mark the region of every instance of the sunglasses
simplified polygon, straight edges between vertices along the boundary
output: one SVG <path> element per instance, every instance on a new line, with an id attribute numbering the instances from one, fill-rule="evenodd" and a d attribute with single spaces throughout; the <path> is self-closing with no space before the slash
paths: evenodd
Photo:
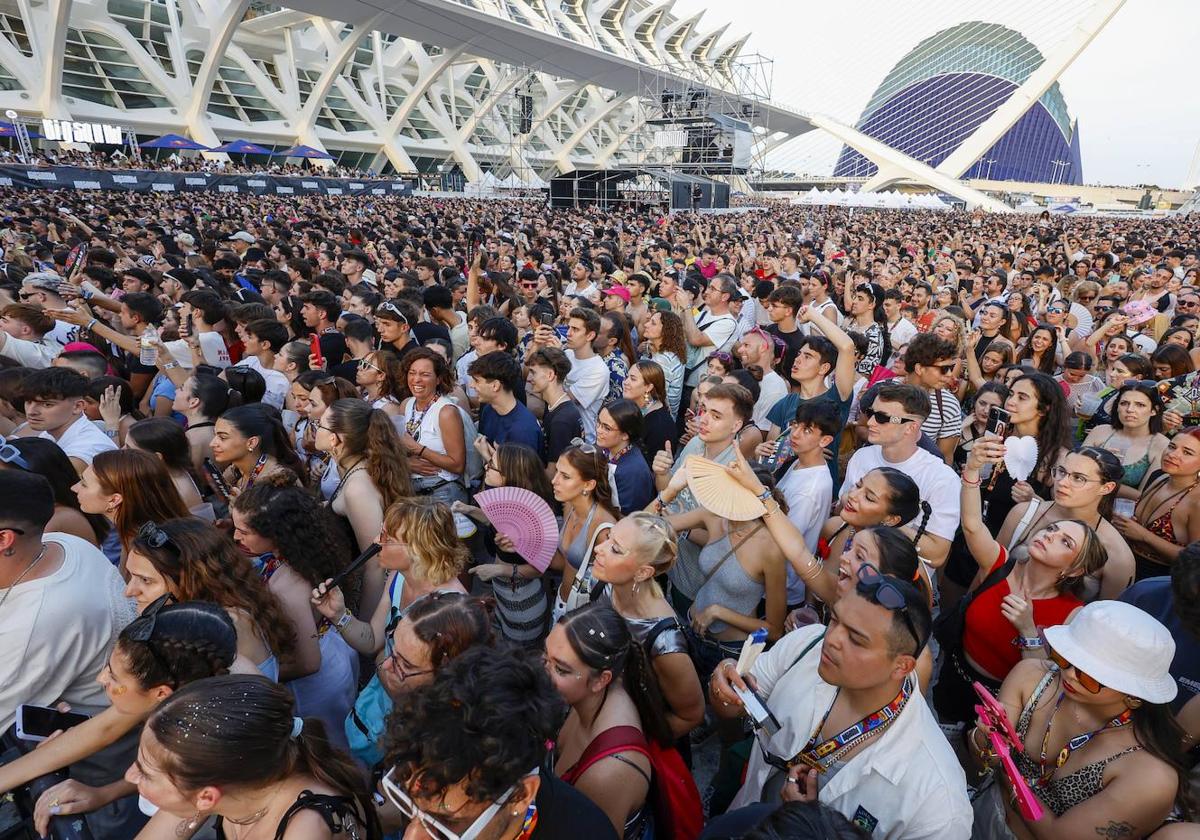
<path id="1" fill-rule="evenodd" d="M 933 366 L 943 374 L 948 375 L 952 373 L 957 363 L 949 363 L 947 364 L 939 364 Z"/>
<path id="2" fill-rule="evenodd" d="M 918 422 L 913 418 L 891 415 L 885 412 L 872 409 L 864 409 L 863 414 L 869 419 L 873 419 L 880 424 L 898 424 Z"/>
<path id="3" fill-rule="evenodd" d="M 153 549 L 160 549 L 165 546 L 171 549 L 177 554 L 181 553 L 178 546 L 167 533 L 152 521 L 142 525 L 137 533 L 135 540 Z"/>
<path id="4" fill-rule="evenodd" d="M 386 372 L 381 368 L 366 359 L 361 359 L 357 367 L 361 370 L 373 369 L 381 373 Z"/>
<path id="5" fill-rule="evenodd" d="M 379 305 L 375 312 L 377 316 L 382 312 L 390 313 L 394 318 L 402 323 L 407 324 L 409 323 L 407 318 L 396 304 L 390 301 L 386 301 Z"/>
<path id="6" fill-rule="evenodd" d="M 32 467 L 24 457 L 16 446 L 7 442 L 5 438 L 0 437 L 0 462 L 14 465 L 19 468 L 28 472 L 33 472 Z"/>
<path id="7" fill-rule="evenodd" d="M 516 790 L 517 784 L 512 785 L 485 809 L 464 832 L 458 833 L 448 828 L 436 818 L 417 807 L 411 796 L 395 777 L 396 768 L 392 768 L 381 780 L 385 795 L 407 820 L 417 820 L 433 840 L 472 840 L 479 836 Z M 536 768 L 526 775 L 537 775 L 540 771 Z"/>
<path id="8" fill-rule="evenodd" d="M 571 447 L 577 448 L 585 454 L 596 456 L 597 455 L 602 455 L 600 448 L 593 444 L 586 441 L 583 438 L 577 437 L 570 442 Z"/>
<path id="9" fill-rule="evenodd" d="M 899 612 L 916 645 L 913 657 L 919 656 L 926 643 L 917 630 L 908 613 L 908 604 L 906 596 L 893 582 L 895 578 L 882 574 L 871 563 L 865 563 L 858 569 L 856 588 L 857 592 L 875 603 L 893 612 Z"/>
<path id="10" fill-rule="evenodd" d="M 1098 680 L 1082 671 L 1064 658 L 1058 653 L 1051 648 L 1047 647 L 1048 653 L 1051 660 L 1064 672 L 1069 669 L 1074 669 L 1076 678 L 1080 685 L 1087 691 L 1092 694 L 1099 693 L 1103 686 Z"/>

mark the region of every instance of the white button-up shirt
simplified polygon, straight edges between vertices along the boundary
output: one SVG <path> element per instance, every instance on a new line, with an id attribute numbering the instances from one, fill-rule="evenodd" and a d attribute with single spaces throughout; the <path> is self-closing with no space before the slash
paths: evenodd
<path id="1" fill-rule="evenodd" d="M 903 710 L 884 732 L 850 757 L 832 779 L 820 784 L 819 799 L 882 840 L 968 840 L 972 834 L 973 812 L 967 796 L 965 775 L 919 689 L 914 690 Z M 781 758 L 790 759 L 803 749 L 836 697 L 837 689 L 818 676 L 820 642 L 797 663 L 796 659 L 825 628 L 813 625 L 791 632 L 760 657 L 752 669 L 761 695 L 782 726 L 773 738 L 760 735 L 749 760 L 746 780 L 730 808 L 741 807 L 758 802 L 764 785 L 774 769 L 763 760 L 760 745 Z"/>

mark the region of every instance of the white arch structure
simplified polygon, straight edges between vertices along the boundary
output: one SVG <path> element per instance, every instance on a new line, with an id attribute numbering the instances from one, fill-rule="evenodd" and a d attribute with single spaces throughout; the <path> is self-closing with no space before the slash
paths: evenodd
<path id="1" fill-rule="evenodd" d="M 630 163 L 625 141 L 642 127 L 638 97 L 656 98 L 664 88 L 722 87 L 726 101 L 735 85 L 733 64 L 749 36 L 727 36 L 728 24 L 708 28 L 701 13 L 685 18 L 673 12 L 674 0 L 364 0 L 294 0 L 287 10 L 260 0 L 49 0 L 18 3 L 19 13 L 0 14 L 0 110 L 14 109 L 26 117 L 118 122 L 144 134 L 178 131 L 207 144 L 240 137 L 279 147 L 300 142 L 328 150 L 347 163 L 431 171 L 445 161 L 454 161 L 472 182 L 492 168 L 548 175 L 580 167 Z M 963 184 L 959 178 L 1054 82 L 1120 8 L 1125 0 L 1097 0 L 1094 10 L 1032 76 L 936 170 L 830 117 L 754 101 L 761 155 L 803 133 L 821 128 L 877 163 L 880 171 L 864 188 L 881 189 L 901 179 L 925 184 L 977 206 L 1003 211 L 1006 206 Z M 517 143 L 511 121 L 517 85 L 535 91 L 531 131 Z"/>

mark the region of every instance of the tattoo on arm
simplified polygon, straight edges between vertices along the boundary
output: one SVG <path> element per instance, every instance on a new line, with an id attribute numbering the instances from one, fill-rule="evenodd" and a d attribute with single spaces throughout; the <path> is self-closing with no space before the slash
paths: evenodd
<path id="1" fill-rule="evenodd" d="M 1134 828 L 1131 823 L 1126 822 L 1110 821 L 1106 825 L 1097 827 L 1094 832 L 1099 836 L 1111 840 L 1121 840 L 1121 838 L 1127 838 L 1132 836 L 1134 832 Z"/>

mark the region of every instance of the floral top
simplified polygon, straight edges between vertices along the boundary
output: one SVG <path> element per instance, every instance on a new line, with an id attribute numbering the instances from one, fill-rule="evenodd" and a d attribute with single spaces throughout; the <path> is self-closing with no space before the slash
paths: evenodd
<path id="1" fill-rule="evenodd" d="M 609 390 L 603 401 L 603 407 L 615 401 L 623 398 L 623 383 L 628 374 L 629 366 L 620 350 L 614 350 L 610 355 L 602 357 L 609 369 Z"/>

